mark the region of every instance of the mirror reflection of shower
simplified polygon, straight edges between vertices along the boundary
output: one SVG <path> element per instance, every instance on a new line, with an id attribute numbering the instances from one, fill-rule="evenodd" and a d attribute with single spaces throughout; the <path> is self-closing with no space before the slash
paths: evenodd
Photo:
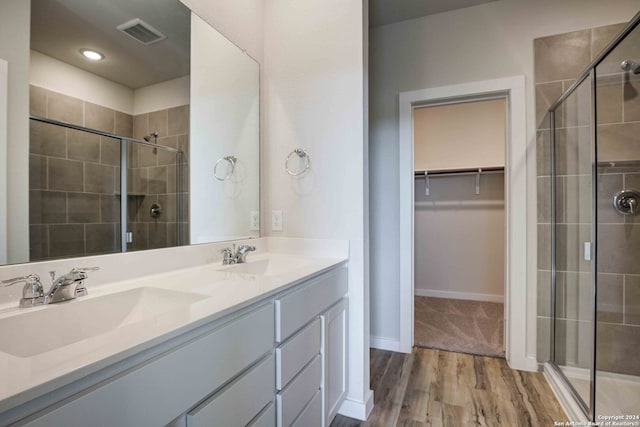
<path id="1" fill-rule="evenodd" d="M 143 139 L 147 142 L 151 142 L 151 138 L 155 139 L 154 140 L 154 144 L 158 145 L 157 144 L 158 132 L 156 131 L 153 132 L 143 137 Z M 157 148 L 153 148 L 153 154 L 157 154 Z"/>

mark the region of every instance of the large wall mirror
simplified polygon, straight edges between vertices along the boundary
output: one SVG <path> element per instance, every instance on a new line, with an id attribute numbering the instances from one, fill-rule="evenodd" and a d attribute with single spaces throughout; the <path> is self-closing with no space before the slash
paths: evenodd
<path id="1" fill-rule="evenodd" d="M 0 238 L 0 264 L 16 263 L 151 249 L 259 236 L 259 64 L 192 12 L 178 0 L 38 0 L 24 1 L 8 0 L 0 3 L 0 25 L 7 30 L 15 28 L 16 43 L 0 43 L 0 59 L 25 61 L 29 89 L 9 91 L 7 109 L 28 101 L 29 119 L 24 121 L 26 140 L 17 141 L 10 137 L 0 138 L 0 163 L 28 162 L 28 174 L 7 177 L 6 194 L 0 194 L 0 211 L 7 226 Z M 28 49 L 18 50 L 20 34 L 29 36 Z M 7 126 L 21 126 L 18 121 Z"/>

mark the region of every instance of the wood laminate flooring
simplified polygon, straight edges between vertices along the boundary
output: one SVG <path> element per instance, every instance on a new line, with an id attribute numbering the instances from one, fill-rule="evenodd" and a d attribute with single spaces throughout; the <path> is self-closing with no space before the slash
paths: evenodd
<path id="1" fill-rule="evenodd" d="M 542 373 L 511 370 L 504 359 L 471 355 L 431 349 L 414 348 L 412 355 L 371 349 L 371 386 L 374 391 L 375 406 L 368 420 L 364 422 L 337 415 L 330 427 L 354 427 L 377 426 L 382 427 L 405 426 L 432 426 L 455 427 L 478 426 L 506 426 L 510 427 L 527 426 L 536 427 L 553 426 L 555 421 L 567 421 L 566 416 L 555 398 Z"/>

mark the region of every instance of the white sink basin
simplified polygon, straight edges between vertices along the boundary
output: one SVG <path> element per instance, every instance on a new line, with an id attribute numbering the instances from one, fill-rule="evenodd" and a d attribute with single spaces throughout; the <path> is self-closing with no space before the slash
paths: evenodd
<path id="1" fill-rule="evenodd" d="M 267 258 L 256 260 L 250 260 L 245 263 L 235 265 L 225 268 L 224 271 L 241 274 L 268 276 L 277 276 L 303 268 L 307 267 L 313 263 L 308 260 L 293 256 L 270 256 Z"/>
<path id="2" fill-rule="evenodd" d="M 114 330 L 125 325 L 136 323 L 168 312 L 187 307 L 191 304 L 208 297 L 201 295 L 155 288 L 143 287 L 131 290 L 83 300 L 82 298 L 68 302 L 49 305 L 42 309 L 26 310 L 16 315 L 0 319 L 0 351 L 19 357 L 30 357 Z"/>

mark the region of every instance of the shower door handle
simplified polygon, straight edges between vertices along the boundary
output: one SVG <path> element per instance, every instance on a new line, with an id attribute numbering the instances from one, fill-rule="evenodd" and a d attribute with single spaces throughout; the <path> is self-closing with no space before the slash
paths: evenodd
<path id="1" fill-rule="evenodd" d="M 614 197 L 613 201 L 613 205 L 616 211 L 624 215 L 637 215 L 639 211 L 640 199 L 640 192 L 633 190 L 624 190 L 617 193 Z"/>

